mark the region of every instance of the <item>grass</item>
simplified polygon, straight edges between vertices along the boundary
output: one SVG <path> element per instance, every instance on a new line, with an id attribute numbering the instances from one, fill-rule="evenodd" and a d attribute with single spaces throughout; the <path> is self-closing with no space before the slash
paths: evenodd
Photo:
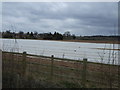
<path id="1" fill-rule="evenodd" d="M 82 74 L 82 70 L 83 66 L 82 61 L 80 62 L 70 61 L 66 62 L 65 61 L 60 59 L 58 62 L 58 58 L 54 60 L 53 71 L 53 76 L 51 76 L 51 58 L 42 57 L 36 58 L 28 57 L 26 58 L 27 64 L 26 72 L 25 77 L 20 73 L 22 73 L 21 70 L 23 65 L 22 62 L 22 54 L 14 53 L 10 53 L 4 52 L 3 55 L 3 87 L 19 87 L 23 88 L 24 87 L 31 88 L 35 87 L 44 88 L 52 87 L 61 88 L 59 87 L 68 88 L 83 88 L 82 83 L 81 85 Z M 112 84 L 112 85 L 114 88 L 118 87 L 114 85 L 117 77 L 117 66 L 112 65 L 108 65 L 104 64 L 102 66 L 103 70 L 101 70 L 101 64 L 91 63 L 87 63 L 87 81 L 86 86 L 87 88 L 104 87 L 109 87 L 109 76 L 110 78 L 109 71 L 109 66 L 110 68 L 113 83 Z M 18 79 L 18 74 L 20 75 Z M 21 84 L 22 82 L 23 84 L 23 85 Z M 9 58 L 10 57 L 12 58 Z"/>

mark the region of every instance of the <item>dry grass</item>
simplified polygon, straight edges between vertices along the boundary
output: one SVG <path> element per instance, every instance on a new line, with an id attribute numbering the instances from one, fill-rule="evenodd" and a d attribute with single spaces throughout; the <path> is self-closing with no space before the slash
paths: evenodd
<path id="1" fill-rule="evenodd" d="M 109 80 L 112 80 L 112 87 L 117 87 L 118 73 L 118 67 L 113 65 L 100 64 L 94 63 L 87 63 L 87 80 L 86 87 L 105 87 L 110 87 L 110 85 L 111 85 Z M 55 59 L 53 63 L 53 77 L 52 81 L 53 81 L 60 84 L 60 86 L 63 85 L 64 82 L 64 85 L 66 81 L 68 87 L 71 83 L 75 86 L 74 84 L 81 86 L 81 80 L 82 76 L 83 64 L 82 62 L 70 61 L 61 60 Z M 49 83 L 51 80 L 51 58 L 47 58 L 32 56 L 27 56 L 27 60 L 26 60 L 28 64 L 27 65 L 26 72 L 26 76 L 31 76 L 35 79 L 37 80 L 38 78 L 42 80 L 47 80 Z M 22 55 L 20 54 L 14 54 L 14 55 L 10 53 L 3 53 L 3 71 L 10 71 L 14 72 L 21 73 L 22 64 L 23 63 L 18 61 L 22 61 Z M 62 84 L 61 83 L 62 81 Z"/>

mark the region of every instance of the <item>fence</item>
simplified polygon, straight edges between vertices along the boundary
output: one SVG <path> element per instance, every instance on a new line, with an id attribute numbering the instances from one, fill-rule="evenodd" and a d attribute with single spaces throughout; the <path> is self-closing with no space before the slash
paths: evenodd
<path id="1" fill-rule="evenodd" d="M 52 57 L 45 56 L 33 55 L 25 53 L 27 52 L 19 53 L 3 52 L 3 72 L 6 73 L 6 72 L 15 73 L 19 76 L 17 76 L 16 85 L 17 83 L 16 87 L 22 87 L 18 84 L 20 84 L 21 77 L 25 79 L 29 77 L 33 77 L 35 81 L 41 80 L 46 82 L 55 83 L 55 85 L 58 85 L 58 87 L 86 87 L 91 88 L 89 87 L 96 88 L 94 87 L 101 88 L 118 88 L 119 84 L 119 78 L 118 71 L 119 73 L 118 67 L 120 66 L 116 65 L 110 65 L 97 63 L 89 62 L 88 63 L 87 58 L 83 58 L 83 60 L 74 60 L 62 58 L 57 58 L 53 55 L 50 56 Z M 55 87 L 54 85 L 53 87 Z M 4 86 L 4 83 L 3 84 Z"/>

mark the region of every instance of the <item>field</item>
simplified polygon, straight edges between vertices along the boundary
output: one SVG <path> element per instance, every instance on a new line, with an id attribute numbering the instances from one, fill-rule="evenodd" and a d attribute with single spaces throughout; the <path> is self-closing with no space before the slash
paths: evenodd
<path id="1" fill-rule="evenodd" d="M 56 41 L 60 41 L 73 42 L 78 42 L 91 43 L 103 43 L 114 44 L 112 43 L 116 44 L 120 44 L 119 40 L 110 40 L 112 41 L 108 40 L 57 40 Z M 54 41 L 56 40 L 54 40 L 52 40 Z"/>
<path id="2" fill-rule="evenodd" d="M 3 52 L 2 54 L 3 78 L 3 88 L 11 87 L 12 88 L 16 88 L 14 87 L 21 88 L 45 88 L 51 88 L 49 87 L 56 88 L 99 88 L 119 88 L 119 66 L 115 65 L 110 65 L 98 63 L 94 63 L 86 61 L 86 59 L 81 60 L 83 61 L 78 61 L 67 59 L 57 58 L 53 56 L 49 57 L 34 55 L 23 53 L 17 53 Z"/>

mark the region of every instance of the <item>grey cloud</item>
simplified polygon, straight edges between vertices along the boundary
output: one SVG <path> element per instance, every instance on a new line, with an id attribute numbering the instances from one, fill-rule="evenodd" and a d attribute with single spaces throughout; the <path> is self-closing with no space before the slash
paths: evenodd
<path id="1" fill-rule="evenodd" d="M 19 3 L 14 3 L 11 2 L 7 3 L 3 3 L 3 8 L 2 6 L 3 11 L 2 16 L 3 14 L 3 23 L 4 29 L 7 29 L 7 25 L 15 24 L 17 26 L 18 30 L 30 31 L 31 30 L 41 32 L 51 32 L 58 31 L 62 33 L 63 33 L 66 31 L 71 31 L 71 32 L 76 34 L 77 35 L 81 35 L 81 34 L 85 35 L 94 34 L 108 34 L 109 32 L 113 32 L 114 23 L 116 26 L 117 24 L 117 11 L 118 13 L 117 7 L 117 3 L 113 2 L 110 3 L 106 2 L 100 3 L 90 2 L 84 3 L 80 2 L 74 3 L 70 2 L 64 3 L 48 3 L 50 2 L 44 3 L 46 2 L 32 3 L 25 2 Z M 20 25 L 24 25 L 24 29 L 22 26 Z"/>

